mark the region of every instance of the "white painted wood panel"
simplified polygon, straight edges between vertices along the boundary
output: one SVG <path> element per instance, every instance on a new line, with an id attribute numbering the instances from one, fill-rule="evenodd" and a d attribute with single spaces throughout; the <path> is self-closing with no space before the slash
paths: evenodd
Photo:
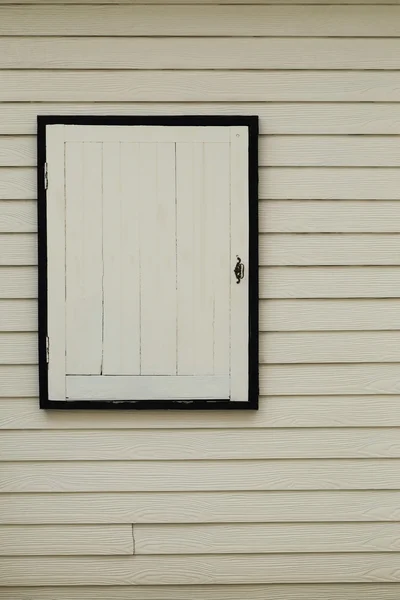
<path id="1" fill-rule="evenodd" d="M 261 168 L 259 172 L 260 182 L 259 195 L 260 199 L 285 200 L 386 200 L 396 200 L 400 199 L 399 189 L 400 185 L 400 177 L 398 169 L 376 168 L 372 169 L 358 168 L 310 168 L 275 167 L 271 168 Z M 5 168 L 0 168 L 0 198 L 9 199 L 29 200 L 36 197 L 36 170 L 32 168 Z"/>
<path id="2" fill-rule="evenodd" d="M 0 464 L 0 489 L 2 493 L 21 492 L 77 492 L 180 491 L 299 490 L 343 490 L 400 489 L 399 476 L 399 460 L 391 458 L 374 460 L 344 459 L 337 461 L 318 459 L 279 460 L 193 461 L 189 464 L 184 461 L 140 461 L 130 462 L 114 461 L 110 462 L 90 461 L 52 463 L 48 462 L 9 462 Z"/>
<path id="3" fill-rule="evenodd" d="M 13 201 L 0 201 L 0 233 L 6 232 L 18 233 L 29 232 L 36 232 L 37 228 L 36 219 L 36 201 L 22 201 L 18 200 L 17 202 Z"/>
<path id="4" fill-rule="evenodd" d="M 11 331 L 9 332 L 22 331 L 37 331 L 37 302 L 33 300 L 0 300 L 0 332 Z"/>
<path id="5" fill-rule="evenodd" d="M 230 430 L 219 425 L 220 429 L 184 430 L 121 430 L 117 432 L 91 429 L 80 431 L 69 430 L 63 431 L 3 431 L 0 437 L 0 461 L 73 461 L 96 460 L 106 461 L 121 460 L 185 460 L 227 459 L 348 458 L 400 458 L 400 432 L 398 427 L 384 428 L 326 428 L 316 429 L 284 428 L 280 429 L 262 428 L 263 416 L 259 428 L 243 428 Z M 318 411 L 318 401 L 314 404 Z"/>
<path id="6" fill-rule="evenodd" d="M 260 265 L 383 265 L 400 264 L 400 234 L 377 235 L 369 234 L 320 234 L 301 233 L 293 234 L 278 234 L 261 234 L 259 241 Z"/>
<path id="7" fill-rule="evenodd" d="M 294 554 L 280 555 L 270 555 L 182 556 L 164 556 L 161 562 L 158 557 L 144 556 L 120 557 L 48 557 L 45 561 L 36 557 L 13 557 L 0 559 L 2 585 L 20 585 L 22 580 L 26 585 L 109 585 L 117 583 L 121 585 L 152 584 L 206 584 L 257 583 L 358 582 L 398 582 L 400 557 L 395 553 L 377 553 L 331 554 L 327 553 L 310 556 Z"/>
<path id="8" fill-rule="evenodd" d="M 141 586 L 88 586 L 75 588 L 79 595 L 79 600 L 132 600 L 134 593 L 142 600 L 186 600 L 190 596 L 191 600 L 204 600 L 204 595 L 208 594 L 214 600 L 265 600 L 266 596 L 270 600 L 320 600 L 325 597 L 331 600 L 342 600 L 346 597 L 350 600 L 357 600 L 361 597 L 365 600 L 374 600 L 378 597 L 382 600 L 398 600 L 398 585 L 391 583 L 363 583 L 337 584 L 333 585 L 329 584 L 298 584 L 294 586 L 290 584 L 264 584 L 252 585 L 238 584 L 228 585 L 201 585 L 153 586 L 149 585 Z M 12 587 L 13 600 L 71 600 L 71 587 L 61 586 L 53 587 Z M 9 600 L 9 588 L 0 588 L 0 600 Z"/>
<path id="9" fill-rule="evenodd" d="M 395 102 L 369 103 L 340 102 L 334 101 L 329 102 L 293 103 L 263 101 L 247 103 L 243 101 L 239 103 L 228 100 L 222 103 L 209 103 L 203 97 L 199 103 L 188 103 L 179 98 L 173 102 L 121 102 L 118 98 L 113 102 L 68 102 L 64 101 L 39 103 L 31 101 L 18 103 L 7 102 L 2 104 L 0 115 L 0 133 L 10 135 L 36 135 L 36 115 L 60 115 L 64 114 L 87 115 L 163 115 L 167 114 L 178 115 L 208 115 L 213 114 L 228 115 L 247 114 L 260 116 L 260 133 L 266 135 L 277 134 L 368 134 L 391 135 L 400 133 L 400 104 Z"/>
<path id="10" fill-rule="evenodd" d="M 35 234 L 11 234 L 0 234 L 0 266 L 27 265 L 37 264 L 37 238 Z"/>
<path id="11" fill-rule="evenodd" d="M 121 38 L 71 37 L 37 37 L 33 38 L 15 37 L 11 38 L 0 38 L 0 68 L 23 69 L 190 69 L 328 69 L 397 69 L 396 56 L 400 48 L 400 40 L 393 38 L 371 38 L 367 39 L 349 38 L 211 38 L 145 38 L 125 37 Z"/>
<path id="12" fill-rule="evenodd" d="M 58 101 L 81 102 L 85 101 L 98 102 L 144 101 L 226 102 L 286 101 L 307 102 L 395 102 L 400 100 L 400 74 L 396 71 L 376 71 L 362 70 L 355 73 L 348 71 L 302 71 L 298 70 L 274 71 L 176 71 L 172 70 L 156 71 L 144 71 L 110 70 L 101 72 L 93 70 L 82 71 L 64 70 L 53 71 L 39 70 L 2 70 L 0 96 L 0 102 Z"/>
<path id="13" fill-rule="evenodd" d="M 358 330 L 362 331 L 377 330 L 400 330 L 400 301 L 396 299 L 354 299 L 350 300 L 338 299 L 333 300 L 321 299 L 312 300 L 305 299 L 271 300 L 261 301 L 259 306 L 260 314 L 260 331 L 313 331 Z"/>
<path id="14" fill-rule="evenodd" d="M 336 232 L 351 233 L 378 232 L 383 233 L 400 232 L 400 204 L 396 201 L 336 201 L 322 200 L 280 201 L 271 200 L 259 202 L 260 232 L 287 232 L 312 233 L 321 232 L 332 233 Z"/>
<path id="15" fill-rule="evenodd" d="M 229 375 L 191 375 L 187 376 L 171 375 L 155 375 L 121 376 L 106 376 L 102 375 L 96 376 L 66 376 L 66 398 L 70 400 L 155 400 L 222 399 L 229 400 L 230 380 Z"/>
<path id="16" fill-rule="evenodd" d="M 340 395 L 290 396 L 261 396 L 259 412 L 214 411 L 210 412 L 183 412 L 178 415 L 174 412 L 157 412 L 150 411 L 135 413 L 95 411 L 54 411 L 50 412 L 38 411 L 38 398 L 27 397 L 15 399 L 9 395 L 1 398 L 0 425 L 1 429 L 48 430 L 55 429 L 59 430 L 72 429 L 78 430 L 95 428 L 108 430 L 135 429 L 153 429 L 157 430 L 166 428 L 177 429 L 187 428 L 194 429 L 218 429 L 222 422 L 225 429 L 238 428 L 290 428 L 317 427 L 333 428 L 342 427 L 389 427 L 400 426 L 400 395 L 350 395 L 345 393 Z M 31 396 L 34 394 L 31 383 Z"/>
<path id="17" fill-rule="evenodd" d="M 244 553 L 255 554 L 260 553 L 313 552 L 317 553 L 398 551 L 399 543 L 400 525 L 396 523 L 320 524 L 259 524 L 199 525 L 134 525 L 135 553 L 139 555 L 188 554 L 229 554 Z"/>
<path id="18" fill-rule="evenodd" d="M 103 274 L 102 283 L 103 305 L 102 373 L 108 375 L 124 374 L 140 374 L 140 256 L 139 233 L 140 228 L 138 204 L 134 194 L 138 188 L 139 174 L 139 144 L 120 144 L 116 142 L 103 143 L 103 217 L 102 221 L 103 233 L 102 246 Z"/>
<path id="19" fill-rule="evenodd" d="M 165 144 L 166 143 L 188 142 L 192 143 L 199 142 L 207 142 L 212 143 L 225 142 L 229 142 L 229 129 L 225 127 L 193 126 L 182 127 L 150 126 L 140 126 L 130 127 L 122 125 L 115 125 L 111 127 L 104 125 L 89 126 L 87 125 L 73 125 L 66 128 L 65 136 L 66 142 L 116 142 L 121 143 L 128 142 Z"/>
<path id="20" fill-rule="evenodd" d="M 379 363 L 400 362 L 400 332 L 396 331 L 376 332 L 331 332 L 300 332 L 290 333 L 286 332 L 272 333 L 265 333 L 260 336 L 260 363 L 348 363 L 374 362 Z"/>
<path id="21" fill-rule="evenodd" d="M 65 297 L 60 297 L 57 303 L 49 296 L 49 304 L 58 320 L 65 311 L 65 366 L 62 374 L 82 374 L 95 375 L 100 373 L 102 368 L 103 308 L 103 295 L 102 282 L 103 278 L 102 245 L 103 194 L 101 177 L 102 169 L 102 149 L 100 144 L 82 143 L 67 143 L 66 148 L 65 177 L 65 235 L 66 247 L 64 276 L 64 262 L 60 261 L 47 269 L 49 281 L 53 280 L 56 268 L 65 286 Z M 48 241 L 48 255 L 55 252 L 62 242 L 55 239 Z M 52 231 L 52 220 L 49 214 L 48 223 L 48 230 Z M 64 178 L 59 174 L 60 180 L 59 184 L 64 190 Z M 63 398 L 55 397 L 50 386 L 50 398 L 54 400 Z M 49 332 L 50 344 L 54 345 L 53 333 Z M 48 151 L 52 153 L 52 144 L 47 144 Z M 53 167 L 49 161 L 49 171 Z"/>
<path id="22" fill-rule="evenodd" d="M 156 6 L 137 5 L 129 6 L 43 6 L 5 6 L 1 8 L 1 20 L 0 35 L 27 35 L 40 36 L 44 35 L 147 36 L 287 36 L 350 36 L 397 37 L 400 32 L 400 7 L 387 5 L 367 6 L 361 12 L 358 6 L 256 6 L 252 5 L 232 6 L 172 6 L 165 5 L 162 11 Z"/>
<path id="23" fill-rule="evenodd" d="M 125 525 L 81 525 L 77 526 L 71 525 L 67 526 L 52 525 L 30 526 L 0 526 L 0 556 L 58 556 L 76 555 L 80 556 L 87 555 L 133 555 L 132 527 L 129 523 Z"/>
<path id="24" fill-rule="evenodd" d="M 338 491 L 269 491 L 169 493 L 142 492 L 128 493 L 70 493 L 0 494 L 0 521 L 9 524 L 17 524 L 120 523 L 205 523 L 314 522 L 398 522 L 400 492 L 391 490 Z"/>
<path id="25" fill-rule="evenodd" d="M 177 370 L 176 359 L 176 276 L 176 202 L 175 179 L 175 147 L 173 143 L 148 143 L 140 145 L 139 162 L 140 182 L 139 186 L 140 212 L 140 336 L 141 343 L 140 370 L 141 375 L 175 375 Z"/>

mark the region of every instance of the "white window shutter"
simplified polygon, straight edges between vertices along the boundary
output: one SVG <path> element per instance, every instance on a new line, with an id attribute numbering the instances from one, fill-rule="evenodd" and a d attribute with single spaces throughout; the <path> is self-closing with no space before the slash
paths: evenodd
<path id="1" fill-rule="evenodd" d="M 103 125 L 47 124 L 46 129 L 46 155 L 48 182 L 46 193 L 47 270 L 48 401 L 74 403 L 106 402 L 139 404 L 147 401 L 149 407 L 182 404 L 256 403 L 250 393 L 249 368 L 250 311 L 249 300 L 250 263 L 249 244 L 249 128 L 244 125 L 221 126 Z M 238 264 L 244 271 L 242 280 L 235 268 Z"/>

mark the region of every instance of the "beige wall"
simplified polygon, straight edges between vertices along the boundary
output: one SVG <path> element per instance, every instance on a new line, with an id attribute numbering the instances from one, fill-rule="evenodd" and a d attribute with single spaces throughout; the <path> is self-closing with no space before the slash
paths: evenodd
<path id="1" fill-rule="evenodd" d="M 69 0 L 62 4 L 0 5 L 0 307 L 0 492 L 0 600 L 399 600 L 400 540 L 400 161 L 400 38 L 400 4 L 303 5 L 299 2 L 246 5 L 126 3 L 72 5 Z M 37 114 L 257 114 L 261 117 L 260 162 L 260 357 L 261 393 L 259 413 L 206 412 L 39 412 L 37 396 L 36 314 L 35 121 Z"/>

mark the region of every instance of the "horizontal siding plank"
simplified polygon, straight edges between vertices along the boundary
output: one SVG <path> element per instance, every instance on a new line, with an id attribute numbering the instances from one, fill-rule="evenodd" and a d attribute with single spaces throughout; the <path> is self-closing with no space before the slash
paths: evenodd
<path id="1" fill-rule="evenodd" d="M 0 332 L 37 331 L 37 302 L 34 300 L 0 300 Z"/>
<path id="2" fill-rule="evenodd" d="M 37 236 L 34 234 L 16 234 L 0 234 L 0 266 L 26 265 L 33 265 L 37 264 Z"/>
<path id="3" fill-rule="evenodd" d="M 80 600 L 189 600 L 204 600 L 205 596 L 210 600 L 266 600 L 322 600 L 341 600 L 345 598 L 349 600 L 378 600 L 398 600 L 399 588 L 397 584 L 389 583 L 331 584 L 307 584 L 287 585 L 283 584 L 235 585 L 211 585 L 203 586 L 199 585 L 157 586 L 96 586 L 74 587 L 75 591 Z M 71 587 L 60 586 L 50 587 L 12 587 L 12 600 L 71 600 Z M 0 588 L 0 600 L 10 600 L 10 588 Z"/>
<path id="4" fill-rule="evenodd" d="M 0 437 L 0 461 L 31 461 L 138 460 L 165 460 L 250 459 L 309 458 L 400 458 L 400 437 L 398 428 L 394 428 L 326 429 L 246 429 L 180 430 L 134 431 L 121 430 L 117 433 L 97 430 L 67 431 L 3 431 Z"/>
<path id="5" fill-rule="evenodd" d="M 101 555 L 133 555 L 133 548 L 132 531 L 130 525 L 114 524 L 116 525 L 83 525 L 77 526 L 71 525 L 67 526 L 53 525 L 29 526 L 0 526 L 0 556 L 31 556 Z"/>
<path id="6" fill-rule="evenodd" d="M 37 268 L 33 267 L 8 267 L 2 266 L 0 269 L 0 299 L 37 298 Z"/>
<path id="7" fill-rule="evenodd" d="M 2 6 L 0 14 L 0 35 L 27 35 L 40 36 L 44 35 L 145 36 L 297 36 L 371 36 L 395 37 L 400 35 L 400 6 L 366 6 L 362 11 L 356 6 L 235 6 L 164 6 L 161 12 L 157 6 L 138 5 L 134 6 L 51 6 Z"/>
<path id="8" fill-rule="evenodd" d="M 288 71 L 209 71 L 129 71 L 125 70 L 91 71 L 64 70 L 60 71 L 32 70 L 4 70 L 1 75 L 0 102 L 53 101 L 139 101 L 234 102 L 249 101 L 355 102 L 391 102 L 400 100 L 400 73 L 396 71 Z M 78 17 L 74 14 L 74 23 L 78 23 Z M 25 14 L 25 22 L 29 22 Z"/>
<path id="9" fill-rule="evenodd" d="M 70 493 L 0 494 L 0 522 L 8 524 L 38 524 L 57 523 L 61 524 L 138 523 L 190 523 L 313 522 L 375 522 L 398 521 L 400 510 L 400 491 L 394 491 L 324 491 L 266 491 L 251 492 L 141 493 Z"/>
<path id="10" fill-rule="evenodd" d="M 400 173 L 398 169 L 392 169 L 376 168 L 372 169 L 356 168 L 282 168 L 261 168 L 259 172 L 260 180 L 259 199 L 288 200 L 321 200 L 325 199 L 366 200 L 400 200 Z M 0 171 L 0 199 L 7 200 L 17 199 L 28 200 L 36 198 L 36 168 L 12 168 L 2 167 Z"/>
<path id="11" fill-rule="evenodd" d="M 332 332 L 271 332 L 262 334 L 260 338 L 260 349 L 259 360 L 260 364 L 311 363 L 379 363 L 400 362 L 400 331 L 342 332 Z M 38 360 L 37 351 L 37 337 L 35 333 L 9 332 L 0 334 L 0 364 L 9 365 L 37 364 Z"/>
<path id="12" fill-rule="evenodd" d="M 325 103 L 294 103 L 290 104 L 269 102 L 243 103 L 232 102 L 232 98 L 224 103 L 206 103 L 203 96 L 200 103 L 186 103 L 181 101 L 171 103 L 153 102 L 121 102 L 118 97 L 114 103 L 100 102 L 69 103 L 65 101 L 52 103 L 34 103 L 31 97 L 27 103 L 4 103 L 0 112 L 0 133 L 10 135 L 36 135 L 36 115 L 71 115 L 163 115 L 168 114 L 175 115 L 210 114 L 233 115 L 242 114 L 259 115 L 261 134 L 391 134 L 400 134 L 400 103 L 339 103 L 335 102 Z"/>
<path id="13" fill-rule="evenodd" d="M 275 300 L 271 299 L 259 302 L 260 331 L 305 331 L 382 330 L 400 330 L 400 300 L 380 299 L 360 299 L 346 300 L 342 299 L 330 300 L 311 300 L 305 299 Z"/>
<path id="14" fill-rule="evenodd" d="M 246 427 L 250 428 L 267 427 L 272 428 L 333 427 L 389 427 L 400 426 L 400 396 L 392 395 L 362 395 L 356 396 L 346 395 L 338 396 L 321 395 L 317 396 L 290 396 L 260 397 L 260 410 L 244 412 L 238 411 L 183 412 L 141 411 L 137 412 L 103 411 L 38 411 L 38 398 L 3 398 L 0 403 L 0 428 L 4 430 L 11 429 L 37 430 L 94 429 L 163 429 L 167 428 L 178 429 L 186 428 L 197 429 L 219 429 L 222 421 L 225 429 Z"/>
<path id="15" fill-rule="evenodd" d="M 84 38 L 80 37 L 46 38 L 16 38 L 0 38 L 0 68 L 17 69 L 194 69 L 377 69 L 399 69 L 396 57 L 400 49 L 399 39 L 282 38 L 178 38 Z M 68 35 L 68 31 L 64 30 L 63 35 Z"/>
<path id="16" fill-rule="evenodd" d="M 297 395 L 338 395 L 345 394 L 356 395 L 367 394 L 372 395 L 400 393 L 400 375 L 398 363 L 386 364 L 367 363 L 369 364 L 313 364 L 263 365 L 260 369 L 260 395 L 282 395 L 286 396 Z M 2 365 L 0 369 L 0 389 L 3 397 L 31 397 L 38 395 L 38 376 L 36 367 L 29 365 Z"/>
<path id="17" fill-rule="evenodd" d="M 259 237 L 260 259 L 260 265 L 381 265 L 400 264 L 400 235 L 396 234 L 377 235 L 369 234 L 313 234 L 308 233 L 304 234 L 264 234 Z M 24 245 L 32 244 L 32 240 L 24 236 L 20 243 L 20 261 L 32 259 L 33 251 L 26 250 L 27 257 L 24 256 Z M 9 241 L 8 248 L 12 242 L 18 243 L 22 236 L 14 236 L 4 241 L 4 246 Z M 17 261 L 11 248 L 9 254 L 12 260 Z M 28 262 L 14 264 L 32 264 Z"/>
<path id="18" fill-rule="evenodd" d="M 0 489 L 1 493 L 20 492 L 68 492 L 189 491 L 321 490 L 400 489 L 399 472 L 400 460 L 391 458 L 366 460 L 354 459 L 343 459 L 336 461 L 322 459 L 274 460 L 191 461 L 190 466 L 184 461 L 86 462 L 9 462 L 0 464 Z"/>
<path id="19" fill-rule="evenodd" d="M 400 165 L 400 151 L 397 136 L 363 136 L 283 135 L 262 135 L 259 141 L 259 165 L 264 166 L 351 167 L 360 167 L 373 166 L 392 167 Z M 18 167 L 31 166 L 36 166 L 36 138 L 32 136 L 0 136 L 0 166 Z"/>
<path id="20" fill-rule="evenodd" d="M 276 553 L 331 552 L 381 552 L 398 551 L 400 546 L 400 523 L 310 524 L 258 524 L 200 525 L 134 525 L 135 553 L 139 555 L 198 554 Z"/>
<path id="21" fill-rule="evenodd" d="M 260 298 L 379 298 L 391 298 L 400 297 L 400 270 L 395 267 L 384 266 L 376 267 L 268 267 L 260 269 Z"/>
<path id="22" fill-rule="evenodd" d="M 291 332 L 265 333 L 260 336 L 260 355 L 259 360 L 260 364 L 267 363 L 361 363 L 366 362 L 379 363 L 400 362 L 400 331 L 372 332 L 334 332 Z"/>
<path id="23" fill-rule="evenodd" d="M 18 200 L 18 202 L 14 201 L 0 201 L 0 233 L 11 233 L 36 232 L 37 228 L 36 209 L 36 201 L 26 201 Z"/>
<path id="24" fill-rule="evenodd" d="M 342 554 L 315 554 L 311 556 L 306 554 L 267 555 L 185 556 L 163 556 L 161 562 L 158 557 L 146 556 L 118 557 L 48 557 L 44 560 L 36 557 L 13 557 L 0 559 L 0 580 L 2 585 L 78 585 L 191 584 L 272 583 L 375 582 L 400 582 L 400 557 L 399 553 L 355 554 Z"/>
<path id="25" fill-rule="evenodd" d="M 382 233 L 395 233 L 400 232 L 400 204 L 396 201 L 349 201 L 309 200 L 293 201 L 270 200 L 260 202 L 259 207 L 260 232 L 285 233 L 293 232 L 300 233 L 314 233 L 318 232 L 332 233 L 336 232 L 351 233 L 375 232 Z"/>
<path id="26" fill-rule="evenodd" d="M 15 364 L 21 365 L 26 364 L 37 364 L 38 358 L 37 345 L 38 347 L 37 336 L 35 333 L 27 333 L 21 332 L 4 333 L 0 333 L 0 365 Z M 19 300 L 15 303 L 18 304 Z"/>

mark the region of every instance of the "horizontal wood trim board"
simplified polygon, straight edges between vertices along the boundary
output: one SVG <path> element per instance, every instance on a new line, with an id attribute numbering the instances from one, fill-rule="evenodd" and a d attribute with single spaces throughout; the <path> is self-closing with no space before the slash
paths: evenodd
<path id="1" fill-rule="evenodd" d="M 259 301 L 260 331 L 347 331 L 400 330 L 400 300 L 382 299 L 355 299 L 351 300 L 337 299 L 332 300 L 324 299 L 309 300 L 305 299 L 274 299 Z M 2 299 L 0 303 L 0 332 L 37 332 L 37 300 L 6 300 Z M 18 341 L 14 338 L 10 338 L 9 342 L 14 341 Z"/>
<path id="2" fill-rule="evenodd" d="M 152 461 L 72 462 L 9 462 L 0 464 L 0 492 L 70 492 L 191 491 L 313 490 L 400 489 L 400 484 L 398 476 L 400 461 L 392 458 L 371 460 L 345 459 L 334 461 L 321 459 L 285 460 L 191 461 L 190 467 L 185 461 Z"/>
<path id="3" fill-rule="evenodd" d="M 0 102 L 58 101 L 83 102 L 139 101 L 234 102 L 270 101 L 277 102 L 392 102 L 400 100 L 400 71 L 298 71 L 219 71 L 175 71 L 171 70 L 157 71 L 77 71 L 15 70 L 5 70 L 1 74 L 2 84 L 0 95 Z M 78 23 L 78 17 L 74 14 L 74 22 Z"/>
<path id="4" fill-rule="evenodd" d="M 260 231 L 266 233 L 400 233 L 400 203 L 396 201 L 363 201 L 295 200 L 262 200 L 259 204 L 259 222 Z M 5 200 L 0 202 L 0 233 L 25 233 L 36 232 L 36 200 Z"/>
<path id="5" fill-rule="evenodd" d="M 387 363 L 369 363 L 365 364 L 310 364 L 262 365 L 260 369 L 260 395 L 281 395 L 285 396 L 296 395 L 321 395 L 328 394 L 335 395 L 348 394 L 353 395 L 396 394 L 400 393 L 400 384 L 399 365 Z M 31 397 L 38 395 L 38 380 L 37 367 L 29 365 L 1 365 L 0 370 L 1 393 L 3 397 Z"/>
<path id="6" fill-rule="evenodd" d="M 400 265 L 400 255 L 398 251 L 400 240 L 400 235 L 396 234 L 379 235 L 367 234 L 360 235 L 344 234 L 308 234 L 262 234 L 259 238 L 259 265 L 266 266 L 296 265 L 300 266 L 315 265 Z M 36 235 L 30 234 L 1 234 L 0 239 L 0 265 L 5 266 L 22 265 L 37 265 L 37 244 Z"/>
<path id="7" fill-rule="evenodd" d="M 61 524 L 142 523 L 191 523 L 314 522 L 375 522 L 398 521 L 400 491 L 324 491 L 295 491 L 290 491 L 246 492 L 146 493 L 70 493 L 0 494 L 0 522 L 8 524 L 38 524 L 57 523 Z"/>
<path id="8" fill-rule="evenodd" d="M 269 136 L 261 136 L 259 140 L 259 166 L 308 166 L 359 167 L 374 166 L 392 167 L 400 165 L 400 149 L 396 136 L 357 136 L 287 135 L 283 136 L 273 135 Z M 0 136 L 0 166 L 18 167 L 27 166 L 36 166 L 36 138 L 32 136 Z"/>
<path id="9" fill-rule="evenodd" d="M 115 524 L 113 525 L 81 525 L 77 526 L 71 525 L 66 526 L 58 525 L 23 526 L 0 526 L 0 556 L 35 556 L 58 555 L 62 556 L 71 555 L 133 555 L 132 528 L 130 524 Z"/>
<path id="10" fill-rule="evenodd" d="M 391 583 L 381 583 L 337 584 L 304 584 L 288 585 L 282 584 L 236 585 L 203 585 L 153 586 L 149 585 L 141 586 L 130 586 L 126 585 L 112 586 L 88 586 L 75 588 L 80 600 L 132 600 L 134 594 L 142 600 L 203 600 L 206 594 L 215 600 L 266 600 L 318 600 L 329 597 L 329 600 L 341 600 L 345 598 L 369 600 L 398 600 L 398 585 Z M 44 587 L 12 587 L 13 600 L 71 600 L 71 587 L 59 586 L 55 587 L 48 586 Z M 0 600 L 10 600 L 10 587 L 0 588 Z"/>
<path id="11" fill-rule="evenodd" d="M 116 460 L 185 460 L 230 459 L 341 458 L 400 458 L 400 437 L 398 428 L 322 429 L 303 430 L 299 429 L 249 429 L 231 430 L 219 429 L 193 431 L 189 429 L 157 431 L 123 430 L 116 433 L 98 430 L 68 431 L 3 431 L 0 437 L 0 461 L 74 461 L 97 460 L 111 461 Z"/>
<path id="12" fill-rule="evenodd" d="M 0 559 L 1 577 L 1 584 L 10 586 L 23 584 L 30 585 L 111 585 L 117 582 L 124 585 L 145 584 L 229 584 L 233 580 L 237 583 L 281 583 L 366 582 L 371 581 L 371 571 L 375 581 L 398 582 L 400 557 L 397 553 L 344 554 L 323 554 L 310 556 L 299 554 L 273 555 L 179 556 L 163 556 L 162 561 L 158 557 L 146 556 L 118 557 L 46 557 L 46 560 L 34 557 L 13 557 Z"/>
<path id="13" fill-rule="evenodd" d="M 265 267 L 260 269 L 260 298 L 393 298 L 400 297 L 400 271 L 398 267 L 388 266 L 348 267 L 333 266 L 329 267 Z M 23 267 L 0 267 L 0 298 L 7 298 L 33 299 L 37 297 L 37 269 L 33 267 Z"/>
<path id="14" fill-rule="evenodd" d="M 255 554 L 259 553 L 314 552 L 376 552 L 399 551 L 400 524 L 396 523 L 278 524 L 259 524 L 183 525 L 134 525 L 135 553 L 139 555 L 182 554 L 227 554 L 246 553 Z"/>
<path id="15" fill-rule="evenodd" d="M 44 38 L 16 38 L 0 38 L 0 68 L 13 69 L 161 69 L 303 69 L 398 69 L 397 55 L 400 49 L 400 41 L 396 39 L 290 38 L 176 38 L 84 38 L 80 37 Z M 68 31 L 64 31 L 63 35 L 68 35 Z"/>
<path id="16" fill-rule="evenodd" d="M 214 411 L 206 412 L 189 411 L 180 413 L 153 411 L 138 412 L 114 411 L 38 411 L 38 398 L 3 398 L 0 402 L 0 428 L 4 430 L 11 429 L 37 430 L 94 429 L 163 429 L 167 428 L 178 429 L 186 428 L 197 429 L 218 429 L 223 421 L 224 429 L 239 428 L 301 428 L 324 427 L 328 428 L 355 427 L 400 427 L 400 396 L 392 395 L 341 395 L 333 396 L 316 395 L 314 396 L 277 396 L 261 397 L 259 412 Z"/>
<path id="17" fill-rule="evenodd" d="M 77 6 L 72 7 L 64 6 L 33 6 L 27 7 L 5 6 L 0 9 L 0 35 L 27 35 L 40 36 L 44 35 L 145 36 L 269 36 L 370 36 L 395 37 L 400 35 L 400 6 L 366 6 L 362 11 L 356 6 L 253 6 L 164 6 L 161 12 L 157 6 Z"/>
<path id="18" fill-rule="evenodd" d="M 320 200 L 324 199 L 365 200 L 400 200 L 400 171 L 396 169 L 388 169 L 376 168 L 372 169 L 354 168 L 306 168 L 294 167 L 276 168 L 261 168 L 259 172 L 260 182 L 259 195 L 260 199 Z M 36 169 L 30 168 L 12 168 L 2 167 L 0 171 L 0 199 L 5 200 L 19 199 L 24 200 L 35 199 L 37 194 L 36 187 Z"/>
<path id="19" fill-rule="evenodd" d="M 232 102 L 232 97 L 225 102 L 206 102 L 202 96 L 200 103 L 189 103 L 181 101 L 173 102 L 161 102 L 152 97 L 152 102 L 126 102 L 117 97 L 115 102 L 90 102 L 86 97 L 83 103 L 76 102 L 68 103 L 64 98 L 59 102 L 34 103 L 31 97 L 27 102 L 2 104 L 0 115 L 0 133 L 10 135 L 36 135 L 36 118 L 38 114 L 45 115 L 133 115 L 208 115 L 212 114 L 231 115 L 243 114 L 258 115 L 260 119 L 260 129 L 262 134 L 368 134 L 391 135 L 400 133 L 400 103 L 395 102 L 369 103 L 338 103 L 335 98 L 330 102 L 293 103 L 265 102 Z"/>
<path id="20" fill-rule="evenodd" d="M 261 334 L 259 360 L 260 364 L 311 363 L 357 363 L 368 362 L 377 363 L 400 362 L 400 331 L 379 331 L 339 332 L 270 332 Z M 155 379 L 151 376 L 114 376 L 67 376 L 67 390 L 69 398 L 86 399 L 107 399 L 118 388 L 118 398 L 131 399 L 133 390 L 142 397 L 158 394 L 161 399 L 170 393 L 174 397 L 178 394 L 198 396 L 201 389 L 204 396 L 225 398 L 229 397 L 229 381 L 224 377 L 211 376 L 194 378 L 159 376 Z M 0 334 L 0 364 L 20 365 L 25 364 L 38 364 L 36 333 L 5 332 Z"/>

